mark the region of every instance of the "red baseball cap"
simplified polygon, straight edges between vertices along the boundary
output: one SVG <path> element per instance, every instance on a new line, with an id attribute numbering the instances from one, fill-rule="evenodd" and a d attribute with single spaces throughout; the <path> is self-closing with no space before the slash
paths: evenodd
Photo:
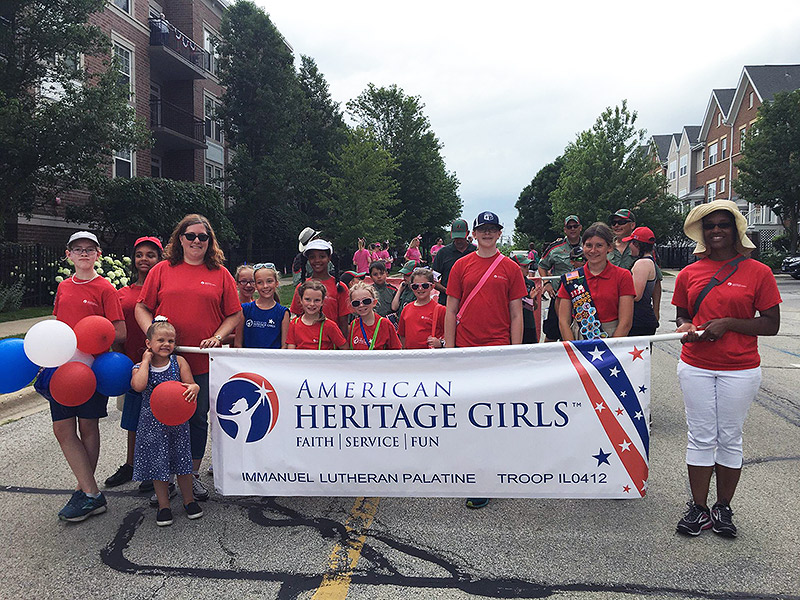
<path id="1" fill-rule="evenodd" d="M 141 237 L 136 240 L 134 244 L 134 248 L 141 244 L 146 242 L 154 245 L 163 252 L 163 247 L 161 242 L 158 238 L 150 236 Z"/>
<path id="2" fill-rule="evenodd" d="M 644 243 L 653 244 L 655 243 L 655 237 L 653 231 L 647 227 L 642 226 L 634 229 L 630 236 L 622 239 L 623 242 L 628 242 L 632 240 L 640 241 Z"/>

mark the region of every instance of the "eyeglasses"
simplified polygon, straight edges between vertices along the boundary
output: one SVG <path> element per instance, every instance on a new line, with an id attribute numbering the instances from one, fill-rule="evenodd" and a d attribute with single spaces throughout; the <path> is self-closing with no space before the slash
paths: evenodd
<path id="1" fill-rule="evenodd" d="M 356 308 L 362 305 L 367 306 L 371 305 L 374 301 L 374 299 L 372 298 L 366 298 L 362 300 L 355 300 L 351 301 L 351 306 L 355 308 Z"/>
<path id="2" fill-rule="evenodd" d="M 565 226 L 565 229 L 570 229 L 570 230 L 574 229 L 578 229 L 582 226 L 579 224 L 569 224 Z"/>
<path id="3" fill-rule="evenodd" d="M 725 230 L 733 228 L 734 224 L 728 221 L 729 222 L 711 223 L 703 223 L 702 228 L 707 231 L 713 230 L 716 227 Z"/>
<path id="4" fill-rule="evenodd" d="M 238 282 L 239 284 L 244 286 L 249 285 L 254 285 L 256 281 L 252 280 L 239 280 Z"/>
<path id="5" fill-rule="evenodd" d="M 274 263 L 270 262 L 266 262 L 264 263 L 257 263 L 253 265 L 254 272 L 260 269 L 264 269 L 265 268 L 274 270 L 278 271 Z"/>
<path id="6" fill-rule="evenodd" d="M 70 248 L 70 252 L 75 254 L 79 254 L 83 255 L 84 254 L 89 255 L 93 254 L 97 252 L 97 248 L 93 247 L 89 248 L 83 247 L 74 247 Z"/>
<path id="7" fill-rule="evenodd" d="M 201 242 L 205 242 L 209 240 L 210 235 L 206 233 L 202 233 L 198 234 L 191 232 L 187 232 L 182 234 L 187 240 L 191 242 L 197 239 Z"/>
<path id="8" fill-rule="evenodd" d="M 630 222 L 627 220 L 613 220 L 612 222 L 612 226 L 619 226 L 628 224 Z"/>
<path id="9" fill-rule="evenodd" d="M 431 283 L 426 282 L 424 283 L 412 283 L 410 286 L 412 290 L 416 290 L 421 289 L 425 290 L 429 289 L 432 285 Z"/>

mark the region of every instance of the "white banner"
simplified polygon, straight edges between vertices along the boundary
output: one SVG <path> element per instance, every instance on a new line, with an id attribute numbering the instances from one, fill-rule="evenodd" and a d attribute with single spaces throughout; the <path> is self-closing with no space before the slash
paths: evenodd
<path id="1" fill-rule="evenodd" d="M 211 351 L 210 392 L 214 478 L 217 490 L 224 495 L 301 496 L 537 497 L 642 498 L 648 485 L 650 349 L 646 338 L 609 340 L 465 349 L 401 351 L 308 351 L 221 349 Z"/>

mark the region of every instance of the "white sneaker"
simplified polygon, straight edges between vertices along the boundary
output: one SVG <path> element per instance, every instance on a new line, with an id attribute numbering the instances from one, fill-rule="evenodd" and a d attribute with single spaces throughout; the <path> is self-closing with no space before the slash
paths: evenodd
<path id="1" fill-rule="evenodd" d="M 208 500 L 209 496 L 209 492 L 202 482 L 200 481 L 199 474 L 194 474 L 192 481 L 192 489 L 193 495 L 195 500 L 200 501 L 204 501 Z"/>

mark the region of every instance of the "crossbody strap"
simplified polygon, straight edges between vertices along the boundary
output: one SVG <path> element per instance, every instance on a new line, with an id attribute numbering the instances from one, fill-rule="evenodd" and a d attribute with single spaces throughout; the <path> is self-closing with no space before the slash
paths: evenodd
<path id="1" fill-rule="evenodd" d="M 693 316 L 697 314 L 701 304 L 710 291 L 715 287 L 723 283 L 735 273 L 740 263 L 746 259 L 744 255 L 739 255 L 734 259 L 720 267 L 700 293 L 696 299 L 693 308 Z"/>
<path id="2" fill-rule="evenodd" d="M 472 290 L 465 300 L 461 305 L 456 317 L 457 324 L 459 323 L 466 308 L 477 294 L 505 256 L 499 252 L 494 261 L 487 270 L 477 284 Z"/>

